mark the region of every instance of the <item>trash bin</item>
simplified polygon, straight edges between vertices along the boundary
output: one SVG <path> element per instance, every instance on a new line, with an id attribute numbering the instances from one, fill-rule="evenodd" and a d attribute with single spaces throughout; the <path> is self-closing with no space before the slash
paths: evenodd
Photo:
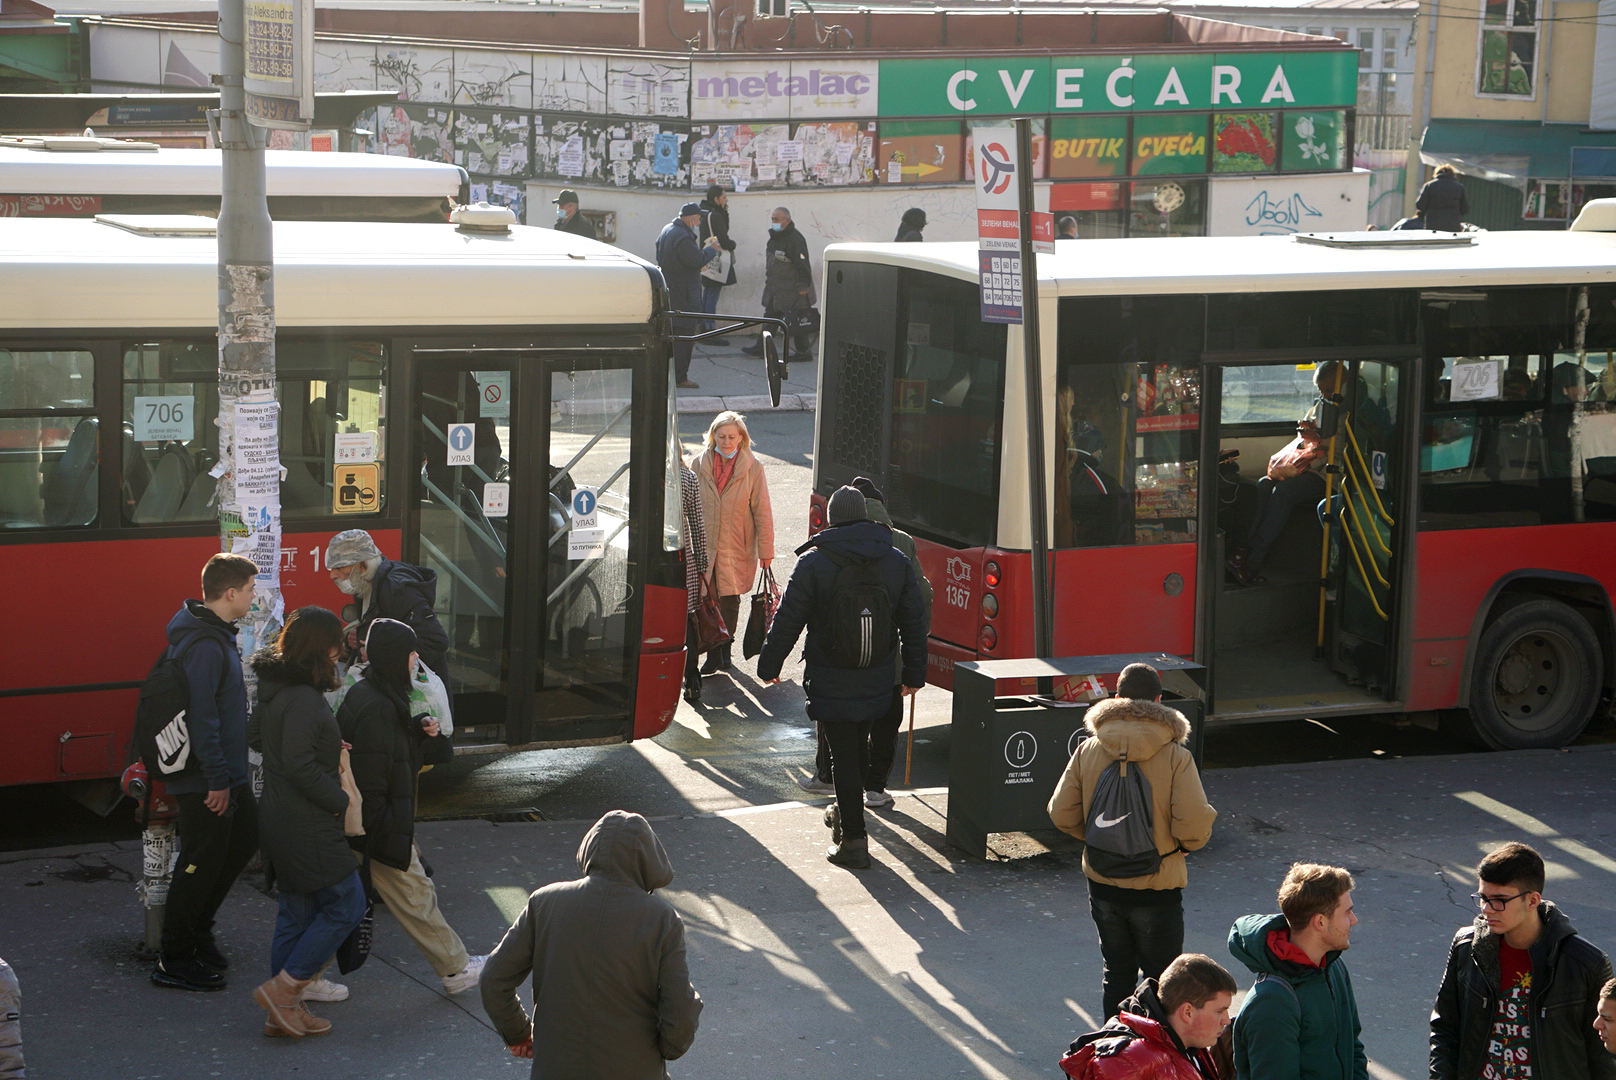
<path id="1" fill-rule="evenodd" d="M 1083 723 L 1089 704 L 1056 701 L 1055 684 L 1060 680 L 1096 674 L 1111 688 L 1119 672 L 1133 662 L 1149 663 L 1161 673 L 1164 703 L 1186 715 L 1191 729 L 1188 745 L 1199 767 L 1202 756 L 1202 730 L 1207 700 L 1206 670 L 1202 665 L 1164 654 L 1125 654 L 1051 659 L 1029 659 L 955 663 L 946 838 L 951 845 L 985 858 L 989 833 L 1051 828 L 1046 806 L 1069 759 L 1086 734 Z"/>

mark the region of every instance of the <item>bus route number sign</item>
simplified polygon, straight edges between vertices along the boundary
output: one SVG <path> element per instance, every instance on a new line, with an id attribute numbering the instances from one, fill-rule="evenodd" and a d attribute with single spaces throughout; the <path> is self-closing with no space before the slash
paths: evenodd
<path id="1" fill-rule="evenodd" d="M 194 440 L 194 402 L 191 395 L 136 396 L 134 412 L 134 437 L 136 442 L 189 441 Z"/>
<path id="2" fill-rule="evenodd" d="M 574 560 L 600 559 L 605 556 L 605 538 L 600 516 L 597 488 L 579 487 L 572 492 L 568 558 Z"/>

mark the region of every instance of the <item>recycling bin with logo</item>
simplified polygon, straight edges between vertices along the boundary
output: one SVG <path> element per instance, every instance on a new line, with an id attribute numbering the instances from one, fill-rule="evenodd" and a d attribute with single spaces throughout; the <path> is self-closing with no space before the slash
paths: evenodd
<path id="1" fill-rule="evenodd" d="M 951 845 L 985 858 L 988 834 L 1052 828 L 1046 806 L 1071 755 L 1087 733 L 1083 725 L 1089 703 L 1057 701 L 1056 687 L 1092 675 L 1114 689 L 1116 676 L 1130 663 L 1148 662 L 1162 674 L 1163 703 L 1183 713 L 1191 725 L 1188 746 L 1199 766 L 1202 755 L 1202 726 L 1208 702 L 1206 669 L 1202 665 L 1160 653 L 955 663 L 946 838 Z"/>

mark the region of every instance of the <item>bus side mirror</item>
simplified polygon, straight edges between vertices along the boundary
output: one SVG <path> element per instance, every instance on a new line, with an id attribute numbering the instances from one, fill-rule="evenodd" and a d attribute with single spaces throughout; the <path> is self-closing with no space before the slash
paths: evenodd
<path id="1" fill-rule="evenodd" d="M 787 366 L 779 354 L 775 336 L 770 330 L 762 330 L 762 336 L 765 371 L 768 383 L 772 407 L 778 408 L 780 404 L 783 379 L 787 371 Z"/>

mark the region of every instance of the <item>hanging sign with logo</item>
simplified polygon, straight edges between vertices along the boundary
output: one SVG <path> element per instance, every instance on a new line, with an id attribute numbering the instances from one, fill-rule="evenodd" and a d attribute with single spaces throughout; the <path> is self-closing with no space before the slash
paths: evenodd
<path id="1" fill-rule="evenodd" d="M 983 322 L 1020 323 L 1022 319 L 1020 208 L 1016 130 L 1009 126 L 974 126 L 973 131 L 972 179 L 976 194 L 980 256 L 979 273 Z M 1052 214 L 1032 212 L 1034 250 L 1052 252 L 1054 235 Z"/>

